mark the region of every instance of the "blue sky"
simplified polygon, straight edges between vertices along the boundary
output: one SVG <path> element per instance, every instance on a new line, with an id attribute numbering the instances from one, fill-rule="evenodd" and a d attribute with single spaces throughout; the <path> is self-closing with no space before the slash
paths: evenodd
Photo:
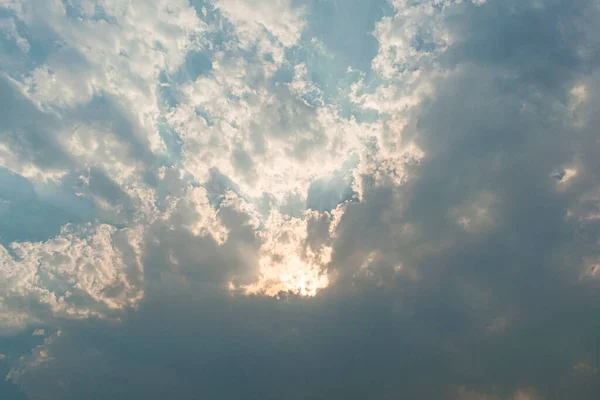
<path id="1" fill-rule="evenodd" d="M 600 4 L 595 0 L 207 0 L 4 0 L 0 0 L 0 369 L 0 399 L 293 399 L 591 400 L 600 397 L 600 325 L 600 146 L 598 102 L 600 91 Z"/>

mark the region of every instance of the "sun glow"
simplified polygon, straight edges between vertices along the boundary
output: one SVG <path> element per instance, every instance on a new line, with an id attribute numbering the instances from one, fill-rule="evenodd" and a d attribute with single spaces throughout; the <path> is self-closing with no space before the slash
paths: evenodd
<path id="1" fill-rule="evenodd" d="M 316 262 L 303 260 L 296 254 L 285 257 L 285 262 L 273 262 L 272 258 L 266 258 L 261 259 L 261 278 L 255 283 L 247 286 L 243 288 L 246 294 L 262 294 L 268 296 L 274 297 L 283 292 L 297 294 L 302 296 L 313 297 L 322 289 L 329 285 L 329 278 L 327 273 L 323 271 L 323 265 L 327 263 L 322 258 Z"/>
<path id="2" fill-rule="evenodd" d="M 309 213 L 302 218 L 290 217 L 274 211 L 270 216 L 261 234 L 263 241 L 260 251 L 258 264 L 260 273 L 256 282 L 248 285 L 237 287 L 237 289 L 246 294 L 260 294 L 274 297 L 283 292 L 296 294 L 309 297 L 315 296 L 322 289 L 327 287 L 330 283 L 327 267 L 331 260 L 333 251 L 329 243 L 314 244 L 308 242 L 307 227 L 308 221 L 315 216 Z"/>

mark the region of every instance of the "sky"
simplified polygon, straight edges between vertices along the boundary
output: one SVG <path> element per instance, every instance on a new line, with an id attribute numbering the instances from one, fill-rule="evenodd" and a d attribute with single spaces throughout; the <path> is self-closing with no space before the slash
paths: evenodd
<path id="1" fill-rule="evenodd" d="M 0 376 L 0 400 L 156 400 L 160 399 L 255 400 L 596 400 L 600 393 L 600 1 L 591 0 L 0 0 Z"/>

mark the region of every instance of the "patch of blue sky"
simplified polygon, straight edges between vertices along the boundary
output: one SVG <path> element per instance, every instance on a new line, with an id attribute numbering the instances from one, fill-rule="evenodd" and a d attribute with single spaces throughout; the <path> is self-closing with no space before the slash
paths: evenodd
<path id="1" fill-rule="evenodd" d="M 195 81 L 200 76 L 208 74 L 212 69 L 213 67 L 211 59 L 212 54 L 208 54 L 203 51 L 191 51 L 187 53 L 184 64 L 180 67 L 180 76 L 178 81 L 184 80 L 187 81 Z"/>
<path id="2" fill-rule="evenodd" d="M 76 19 L 84 19 L 94 21 L 104 21 L 111 24 L 116 23 L 116 19 L 108 14 L 101 4 L 93 4 L 94 12 L 90 14 L 89 10 L 84 10 L 85 5 L 82 1 L 74 0 L 60 0 L 63 6 L 66 14 L 69 18 Z"/>
<path id="3" fill-rule="evenodd" d="M 10 10 L 0 7 L 0 18 L 3 22 L 3 29 L 0 29 L 0 66 L 1 71 L 16 79 L 30 72 L 37 67 L 43 64 L 57 47 L 59 42 L 57 38 L 50 29 L 41 26 L 34 29 L 28 29 L 22 21 Z"/>
<path id="4" fill-rule="evenodd" d="M 158 95 L 158 105 L 161 112 L 167 112 L 171 109 L 175 108 L 179 104 L 181 100 L 179 91 L 175 88 L 169 76 L 163 71 L 162 71 L 159 76 L 157 91 Z"/>
<path id="5" fill-rule="evenodd" d="M 308 5 L 309 13 L 307 17 L 308 25 L 304 34 L 309 37 L 317 37 L 333 55 L 344 71 L 349 67 L 368 73 L 370 69 L 371 61 L 378 53 L 378 42 L 372 34 L 376 24 L 382 17 L 393 14 L 393 8 L 388 0 L 378 0 L 366 2 L 359 0 L 300 0 L 300 2 Z"/>
<path id="6" fill-rule="evenodd" d="M 213 167 L 210 172 L 210 177 L 206 183 L 202 186 L 207 190 L 207 195 L 209 203 L 213 208 L 218 209 L 223 201 L 227 191 L 231 191 L 242 197 L 240 187 L 228 177 Z"/>
<path id="7" fill-rule="evenodd" d="M 353 153 L 348 158 L 340 169 L 334 172 L 332 176 L 314 181 L 309 188 L 306 203 L 306 209 L 316 210 L 320 212 L 330 211 L 336 208 L 340 204 L 355 199 L 357 194 L 353 189 L 353 171 L 358 165 L 360 160 L 358 154 Z"/>
<path id="8" fill-rule="evenodd" d="M 160 166 L 180 166 L 181 157 L 183 142 L 180 137 L 169 125 L 164 116 L 158 117 L 156 127 L 166 147 L 166 152 L 162 154 L 157 154 L 157 161 Z"/>
<path id="9" fill-rule="evenodd" d="M 6 359 L 17 359 L 21 356 L 31 351 L 31 349 L 44 343 L 44 336 L 32 335 L 33 329 L 17 334 L 0 338 L 0 354 L 3 354 Z M 0 380 L 4 382 L 4 379 Z"/>
<path id="10" fill-rule="evenodd" d="M 362 80 L 368 88 L 374 89 L 381 84 L 381 79 L 371 70 L 371 62 L 378 52 L 379 45 L 373 33 L 376 24 L 382 17 L 394 13 L 391 5 L 385 0 L 378 0 L 374 4 L 356 1 L 340 1 L 308 0 L 299 2 L 308 6 L 307 26 L 298 45 L 288 50 L 286 56 L 291 66 L 302 62 L 306 67 L 308 80 L 314 84 L 322 93 L 323 103 L 328 104 L 336 104 L 342 116 L 349 118 L 353 117 L 362 122 L 377 120 L 377 113 L 362 110 L 354 105 L 348 97 L 352 84 Z M 284 67 L 276 77 L 282 81 L 289 81 L 294 76 L 290 66 Z M 316 98 L 308 94 L 307 102 L 315 105 Z"/>
<path id="11" fill-rule="evenodd" d="M 221 22 L 221 14 L 219 10 L 214 7 L 213 1 L 195 0 L 190 0 L 189 3 L 195 10 L 199 18 L 208 23 Z"/>
<path id="12" fill-rule="evenodd" d="M 58 234 L 62 226 L 69 223 L 82 223 L 94 220 L 98 217 L 97 211 L 91 199 L 76 194 L 73 190 L 73 181 L 66 179 L 58 183 L 53 182 L 43 183 L 39 182 L 35 184 L 23 177 L 13 173 L 4 168 L 0 168 L 0 244 L 5 246 L 14 241 L 42 241 Z"/>

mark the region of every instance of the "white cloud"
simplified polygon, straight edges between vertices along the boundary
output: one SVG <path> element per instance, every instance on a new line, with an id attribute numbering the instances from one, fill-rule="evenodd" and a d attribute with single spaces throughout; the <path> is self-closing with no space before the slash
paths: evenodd
<path id="1" fill-rule="evenodd" d="M 390 145 L 384 141 L 388 138 L 381 140 L 384 135 L 379 132 L 375 137 L 381 139 L 376 142 L 378 146 L 371 149 L 366 149 L 360 155 L 360 163 L 354 172 L 354 182 L 353 189 L 358 193 L 359 199 L 362 199 L 365 191 L 373 188 L 387 186 L 399 186 L 407 182 L 410 177 L 409 169 L 419 164 L 425 155 L 423 151 L 417 146 L 412 143 L 404 145 L 398 138 L 398 143 L 393 143 Z"/>
<path id="2" fill-rule="evenodd" d="M 156 130 L 156 121 L 159 114 L 156 87 L 156 80 L 161 70 L 173 71 L 181 64 L 188 49 L 195 46 L 194 39 L 205 30 L 205 26 L 197 17 L 193 9 L 183 0 L 146 4 L 142 2 L 124 4 L 101 0 L 96 2 L 68 3 L 57 1 L 36 1 L 24 8 L 19 1 L 8 5 L 25 24 L 33 29 L 43 21 L 59 39 L 62 48 L 49 56 L 43 64 L 31 71 L 22 78 L 14 78 L 20 85 L 23 92 L 42 109 L 58 109 L 74 107 L 90 101 L 93 96 L 108 93 L 114 95 L 125 108 L 133 110 L 135 120 L 143 130 L 144 136 L 140 139 L 147 140 L 154 151 L 160 151 L 164 146 Z M 70 16 L 71 12 L 80 13 L 79 17 Z M 98 10 L 102 10 L 102 15 L 97 15 Z"/>
<path id="3" fill-rule="evenodd" d="M 53 335 L 46 337 L 43 344 L 38 346 L 33 349 L 30 355 L 24 356 L 21 359 L 22 365 L 18 368 L 11 369 L 5 379 L 18 380 L 20 375 L 30 368 L 35 368 L 46 364 L 55 358 L 51 355 L 51 347 L 57 337 L 60 337 L 61 332 L 59 331 Z"/>
<path id="4" fill-rule="evenodd" d="M 165 213 L 161 216 L 174 231 L 180 225 L 196 236 L 210 235 L 217 243 L 222 244 L 226 241 L 229 233 L 227 229 L 219 220 L 215 211 L 209 203 L 205 189 L 198 187 L 188 187 L 184 195 L 180 197 L 171 197 L 167 198 L 167 204 Z"/>
<path id="5" fill-rule="evenodd" d="M 409 76 L 415 69 L 420 70 L 429 66 L 435 57 L 446 50 L 451 43 L 451 36 L 441 19 L 444 8 L 453 5 L 450 1 L 442 2 L 431 0 L 419 2 L 412 2 L 404 0 L 393 1 L 395 12 L 393 16 L 383 18 L 376 26 L 374 33 L 379 42 L 379 52 L 372 62 L 373 69 L 386 79 L 398 78 L 405 74 Z"/>
<path id="6" fill-rule="evenodd" d="M 296 218 L 283 215 L 278 212 L 272 212 L 259 233 L 261 240 L 259 263 L 260 276 L 257 282 L 240 287 L 244 292 L 251 294 L 264 294 L 270 296 L 276 296 L 281 292 L 289 292 L 305 296 L 315 296 L 319 290 L 329 286 L 329 276 L 328 265 L 331 261 L 332 253 L 331 241 L 335 236 L 334 230 L 336 223 L 334 219 L 342 216 L 338 213 L 321 215 L 317 212 L 307 212 L 303 218 Z M 318 220 L 322 217 L 326 218 L 329 225 L 326 242 L 311 246 L 309 240 L 308 223 Z"/>
<path id="7" fill-rule="evenodd" d="M 11 244 L 9 249 L 0 246 L 1 284 L 3 288 L 0 304 L 0 316 L 4 333 L 24 328 L 27 324 L 45 319 L 43 309 L 48 309 L 51 315 L 58 317 L 75 318 L 110 315 L 111 311 L 135 306 L 143 296 L 143 267 L 141 263 L 141 228 L 118 230 L 108 224 L 77 229 L 69 226 L 64 227 L 60 235 L 45 242 L 16 242 Z"/>
<path id="8" fill-rule="evenodd" d="M 27 39 L 21 36 L 15 23 L 14 20 L 7 18 L 2 18 L 0 21 L 0 29 L 4 34 L 4 35 L 13 40 L 20 50 L 24 53 L 28 53 L 31 47 Z"/>
<path id="9" fill-rule="evenodd" d="M 316 280 L 310 288 L 288 285 L 292 290 L 314 294 L 327 281 L 323 271 L 331 255 L 331 247 L 307 252 L 302 248 L 307 233 L 299 234 L 297 225 L 306 227 L 308 217 L 289 219 L 278 225 L 272 221 L 285 217 L 278 210 L 292 196 L 306 202 L 308 189 L 315 180 L 329 177 L 341 169 L 353 154 L 361 154 L 361 164 L 355 172 L 355 189 L 362 195 L 362 179 L 374 173 L 378 185 L 403 183 L 406 179 L 405 164 L 416 162 L 424 155 L 414 144 L 405 144 L 387 135 L 380 124 L 359 123 L 341 116 L 336 105 L 325 105 L 320 90 L 309 78 L 304 64 L 294 65 L 294 77 L 291 83 L 274 83 L 273 75 L 284 62 L 284 49 L 298 44 L 305 26 L 305 8 L 293 6 L 291 2 L 278 0 L 265 3 L 215 2 L 216 6 L 233 25 L 234 36 L 225 38 L 225 44 L 211 55 L 212 72 L 177 88 L 183 100 L 164 117 L 182 140 L 181 177 L 189 173 L 199 186 L 162 195 L 145 181 L 147 172 L 153 172 L 152 157 L 165 151 L 165 144 L 158 132 L 157 120 L 162 116 L 157 91 L 159 73 L 173 74 L 181 65 L 188 51 L 201 48 L 205 39 L 201 36 L 216 27 L 202 22 L 186 2 L 160 2 L 151 6 L 139 3 L 123 4 L 107 1 L 71 3 L 46 2 L 34 8 L 15 2 L 8 5 L 25 26 L 34 27 L 44 20 L 62 44 L 42 64 L 22 76 L 11 76 L 10 80 L 43 113 L 54 115 L 62 122 L 54 134 L 60 147 L 70 157 L 76 170 L 66 165 L 56 171 L 24 163 L 12 145 L 3 145 L 2 164 L 29 179 L 61 181 L 71 174 L 79 176 L 75 194 L 92 199 L 97 208 L 112 220 L 147 225 L 159 220 L 201 236 L 208 235 L 221 245 L 227 241 L 229 229 L 221 223 L 205 189 L 215 168 L 237 186 L 241 195 L 255 202 L 266 194 L 273 208 L 264 215 L 245 209 L 253 218 L 256 232 L 262 241 L 260 269 L 270 283 L 284 276 L 309 275 Z M 296 238 L 286 245 L 295 257 L 287 267 L 269 261 L 268 254 L 276 252 L 274 238 L 289 229 Z M 102 182 L 103 176 L 120 191 L 120 201 L 106 197 Z M 102 118 L 118 111 L 129 123 L 119 127 Z M 364 147 L 371 136 L 382 142 L 380 154 L 375 155 Z M 78 107 L 87 107 L 91 115 L 98 114 L 98 122 L 71 114 Z M 102 279 L 96 288 L 83 286 L 101 302 L 101 284 L 113 284 Z M 100 95 L 106 103 L 95 107 L 93 100 Z M 87 280 L 92 278 L 76 274 L 71 280 Z M 150 155 L 140 155 L 140 147 L 149 149 Z M 294 272 L 282 273 L 281 267 Z"/>
<path id="10" fill-rule="evenodd" d="M 596 280 L 600 278 L 600 256 L 596 257 L 588 257 L 584 258 L 582 267 L 581 271 L 581 275 L 580 279 L 585 280 L 592 279 Z"/>
<path id="11" fill-rule="evenodd" d="M 577 169 L 573 168 L 565 168 L 561 170 L 555 170 L 551 175 L 557 182 L 557 187 L 562 188 L 573 179 L 577 176 Z"/>
<path id="12" fill-rule="evenodd" d="M 361 148 L 360 138 L 364 128 L 353 121 L 344 120 L 332 106 L 313 107 L 305 103 L 299 91 L 305 81 L 299 77 L 290 84 L 276 84 L 274 90 L 270 91 L 271 82 L 259 74 L 257 78 L 251 74 L 256 65 L 247 61 L 239 54 L 232 54 L 221 64 L 218 58 L 215 63 L 215 70 L 211 76 L 202 77 L 182 89 L 188 95 L 188 101 L 172 111 L 168 118 L 171 125 L 183 140 L 183 167 L 199 182 L 205 182 L 210 176 L 210 169 L 215 168 L 238 184 L 243 194 L 258 198 L 265 192 L 280 201 L 293 191 L 304 197 L 311 182 L 319 177 L 326 177 L 340 168 L 350 155 Z M 205 112 L 209 120 L 195 112 L 199 107 Z"/>
<path id="13" fill-rule="evenodd" d="M 289 47 L 297 43 L 304 28 L 305 22 L 303 18 L 305 10 L 301 7 L 294 7 L 292 0 L 265 0 L 267 1 L 255 0 L 246 1 L 238 0 L 216 0 L 215 5 L 224 12 L 227 17 L 235 24 L 242 42 L 257 40 L 265 40 L 265 31 L 274 36 L 284 46 Z"/>
<path id="14" fill-rule="evenodd" d="M 9 170 L 30 180 L 44 183 L 60 181 L 67 173 L 63 168 L 41 168 L 33 163 L 22 160 L 17 152 L 4 143 L 0 143 L 0 166 Z"/>

